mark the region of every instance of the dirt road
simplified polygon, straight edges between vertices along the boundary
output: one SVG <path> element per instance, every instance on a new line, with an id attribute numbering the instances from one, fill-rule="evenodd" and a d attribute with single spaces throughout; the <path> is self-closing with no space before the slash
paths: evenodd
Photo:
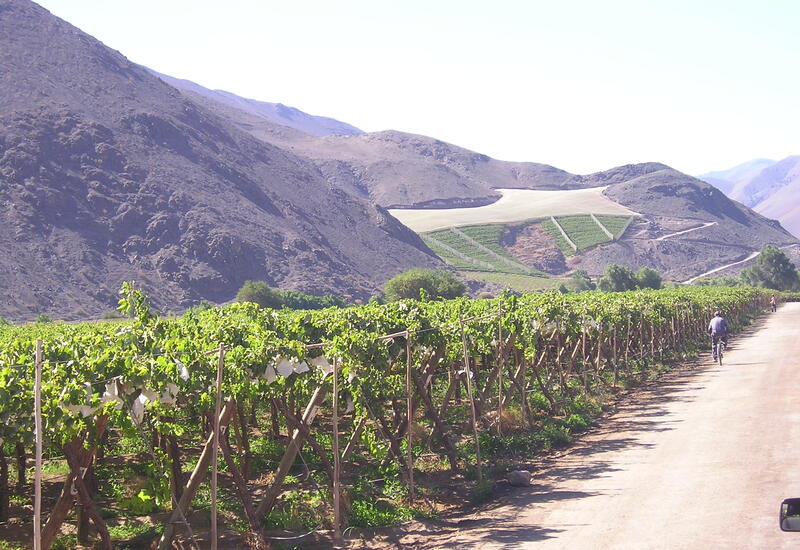
<path id="1" fill-rule="evenodd" d="M 692 284 L 696 280 L 718 272 L 750 261 L 756 258 L 760 254 L 760 250 L 752 253 L 745 258 L 710 270 L 695 276 L 683 282 L 683 284 Z"/>
<path id="2" fill-rule="evenodd" d="M 498 549 L 765 549 L 800 548 L 800 533 L 784 533 L 779 530 L 777 514 L 781 499 L 800 495 L 800 303 L 789 303 L 732 340 L 723 366 L 711 366 L 709 357 L 693 369 L 668 376 L 661 385 L 622 406 L 621 410 L 560 457 L 552 457 L 536 472 L 533 487 L 515 490 L 503 500 L 503 505 L 423 533 L 409 533 L 398 542 L 417 548 Z"/>
<path id="3" fill-rule="evenodd" d="M 684 230 L 662 236 L 654 239 L 654 241 L 659 241 L 675 237 L 716 225 L 717 225 L 717 222 L 709 222 L 703 224 L 700 226 L 689 229 Z"/>

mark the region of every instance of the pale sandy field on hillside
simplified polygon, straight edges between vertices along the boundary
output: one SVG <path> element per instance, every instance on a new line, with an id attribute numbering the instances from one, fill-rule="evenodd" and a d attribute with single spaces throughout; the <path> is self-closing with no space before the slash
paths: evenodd
<path id="1" fill-rule="evenodd" d="M 602 195 L 605 186 L 587 189 L 571 190 L 544 190 L 498 189 L 502 196 L 498 201 L 489 205 L 469 208 L 435 209 L 392 209 L 388 211 L 404 224 L 418 233 L 433 231 L 450 227 L 498 223 L 510 223 L 554 216 L 563 216 L 584 214 L 617 215 L 636 215 L 636 213 Z"/>

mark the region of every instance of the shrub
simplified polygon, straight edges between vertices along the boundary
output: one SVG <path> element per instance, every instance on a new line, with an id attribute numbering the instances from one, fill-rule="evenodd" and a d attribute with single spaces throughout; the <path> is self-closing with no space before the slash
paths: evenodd
<path id="1" fill-rule="evenodd" d="M 662 277 L 658 271 L 648 267 L 641 267 L 637 272 L 635 276 L 637 286 L 640 288 L 660 289 L 662 285 Z"/>
<path id="2" fill-rule="evenodd" d="M 658 271 L 648 267 L 642 267 L 635 274 L 629 267 L 613 264 L 607 266 L 603 276 L 598 282 L 597 286 L 599 290 L 607 292 L 617 292 L 648 288 L 655 289 L 661 288 L 662 284 L 662 277 Z"/>
<path id="3" fill-rule="evenodd" d="M 568 429 L 570 433 L 579 433 L 585 431 L 589 427 L 590 423 L 588 419 L 582 415 L 573 413 L 565 419 L 564 424 Z"/>
<path id="4" fill-rule="evenodd" d="M 334 306 L 343 307 L 348 304 L 341 298 L 334 295 L 314 296 L 299 292 L 271 288 L 265 281 L 246 281 L 237 293 L 236 300 L 240 302 L 253 302 L 264 308 L 277 308 L 286 307 L 292 309 L 321 309 Z"/>
<path id="5" fill-rule="evenodd" d="M 748 267 L 742 271 L 741 276 L 744 282 L 750 285 L 783 291 L 800 290 L 800 277 L 795 266 L 782 250 L 769 244 L 761 252 L 757 258 L 755 265 Z"/>
<path id="6" fill-rule="evenodd" d="M 637 286 L 636 276 L 630 268 L 614 264 L 607 266 L 603 276 L 598 283 L 598 288 L 603 291 L 610 292 L 616 292 L 634 290 Z"/>
<path id="7" fill-rule="evenodd" d="M 240 302 L 253 302 L 264 308 L 277 308 L 281 305 L 280 300 L 275 290 L 269 286 L 265 281 L 255 281 L 247 280 L 242 286 L 237 293 L 236 300 Z"/>
<path id="8" fill-rule="evenodd" d="M 570 286 L 574 291 L 579 292 L 593 290 L 597 287 L 592 281 L 587 272 L 579 269 L 573 273 L 570 279 Z"/>
<path id="9" fill-rule="evenodd" d="M 384 293 L 387 300 L 394 301 L 402 299 L 420 299 L 421 294 L 434 299 L 450 299 L 465 295 L 466 286 L 449 271 L 418 268 L 412 268 L 394 277 L 384 284 Z"/>

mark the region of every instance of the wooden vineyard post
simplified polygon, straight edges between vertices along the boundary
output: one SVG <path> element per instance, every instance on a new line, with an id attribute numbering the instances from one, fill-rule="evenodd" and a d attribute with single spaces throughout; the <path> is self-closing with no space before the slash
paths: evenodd
<path id="1" fill-rule="evenodd" d="M 338 406 L 339 394 L 338 384 L 339 372 L 339 358 L 334 356 L 333 363 L 333 393 L 332 432 L 333 440 L 332 440 L 334 464 L 333 488 L 334 510 L 334 538 L 337 543 L 341 542 L 342 538 L 341 528 L 340 505 L 340 470 L 341 466 L 339 448 Z"/>
<path id="2" fill-rule="evenodd" d="M 602 353 L 603 349 L 603 344 L 605 336 L 603 330 L 602 325 L 598 324 L 597 343 L 596 368 L 595 368 L 597 375 L 598 379 L 602 380 L 601 372 L 602 368 L 603 357 Z"/>
<path id="3" fill-rule="evenodd" d="M 586 345 L 586 329 L 585 320 L 583 317 L 581 320 L 581 350 L 582 360 L 584 364 L 587 362 Z"/>
<path id="4" fill-rule="evenodd" d="M 630 344 L 632 336 L 631 331 L 631 319 L 630 314 L 627 317 L 627 324 L 624 335 L 624 360 L 623 358 L 624 365 L 624 369 L 626 374 L 630 374 L 629 357 Z"/>
<path id="5" fill-rule="evenodd" d="M 671 350 L 674 352 L 677 348 L 678 335 L 677 334 L 677 326 L 675 314 L 670 316 L 671 332 Z"/>
<path id="6" fill-rule="evenodd" d="M 306 438 L 302 430 L 295 428 L 292 432 L 290 440 L 275 472 L 273 481 L 256 509 L 257 518 L 263 518 L 273 507 L 282 490 L 282 483 L 294 462 Z M 312 395 L 306 407 L 301 419 L 302 424 L 310 427 L 316 415 L 321 402 L 325 399 L 327 392 L 324 385 L 319 385 Z M 159 550 L 166 550 L 166 548 L 159 548 Z"/>
<path id="7" fill-rule="evenodd" d="M 478 483 L 482 484 L 483 480 L 480 447 L 477 425 L 476 413 L 473 394 L 469 356 L 467 340 L 463 319 L 459 319 L 459 323 L 461 331 L 464 359 L 465 372 L 468 395 L 470 402 L 471 417 L 476 455 L 477 467 Z"/>
<path id="8" fill-rule="evenodd" d="M 645 355 L 644 332 L 644 324 L 642 319 L 639 323 L 639 330 L 638 355 L 639 359 L 644 359 Z"/>
<path id="9" fill-rule="evenodd" d="M 409 472 L 409 494 L 413 503 L 415 490 L 413 468 L 414 470 L 413 455 L 412 424 L 413 420 L 412 385 L 411 371 L 412 367 L 412 356 L 411 333 L 408 329 L 405 331 L 406 347 L 406 374 L 407 412 L 408 424 L 406 429 L 407 443 L 407 457 Z"/>
<path id="10" fill-rule="evenodd" d="M 560 321 L 556 321 L 557 338 L 556 343 L 556 350 L 555 365 L 559 379 L 559 383 L 563 394 L 566 395 L 567 391 L 565 375 L 561 362 L 561 358 L 567 341 L 562 341 L 562 336 L 563 336 L 560 324 Z"/>
<path id="11" fill-rule="evenodd" d="M 653 322 L 651 320 L 650 325 L 650 355 L 651 359 L 655 360 L 655 327 Z"/>
<path id="12" fill-rule="evenodd" d="M 216 393 L 213 431 L 212 457 L 211 498 L 211 550 L 218 550 L 217 502 L 218 466 L 219 439 L 220 433 L 221 394 L 222 376 L 224 363 L 225 351 L 224 345 L 220 344 L 218 352 L 218 362 L 216 380 Z"/>
<path id="13" fill-rule="evenodd" d="M 353 432 L 350 437 L 341 456 L 341 460 L 347 461 L 356 447 L 358 441 L 362 434 L 367 421 L 367 416 L 362 416 L 356 425 Z"/>
<path id="14" fill-rule="evenodd" d="M 498 436 L 502 436 L 503 401 L 503 371 L 505 360 L 505 352 L 503 344 L 502 323 L 502 307 L 499 311 L 498 328 L 498 347 L 499 351 L 498 358 L 500 362 L 498 374 L 498 422 L 497 426 Z"/>
<path id="15" fill-rule="evenodd" d="M 617 329 L 615 324 L 612 329 L 613 370 L 613 386 L 616 387 L 618 380 L 618 372 L 617 349 Z"/>
<path id="16" fill-rule="evenodd" d="M 41 384 L 43 344 L 42 340 L 37 340 L 35 351 L 35 382 L 34 386 L 35 430 L 35 463 L 34 486 L 34 509 L 33 532 L 33 544 L 34 550 L 41 550 L 41 502 L 42 498 L 41 491 L 42 457 L 42 438 Z"/>
<path id="17" fill-rule="evenodd" d="M 157 546 L 157 550 L 167 550 L 171 548 L 176 525 L 183 524 L 191 536 L 191 531 L 185 520 L 185 514 L 208 471 L 212 456 L 214 434 L 212 433 L 207 438 L 197 463 L 182 491 L 177 503 L 168 519 L 164 524 L 164 530 Z M 235 408 L 233 401 L 228 401 L 221 412 L 218 423 L 220 427 L 227 426 L 230 421 Z"/>

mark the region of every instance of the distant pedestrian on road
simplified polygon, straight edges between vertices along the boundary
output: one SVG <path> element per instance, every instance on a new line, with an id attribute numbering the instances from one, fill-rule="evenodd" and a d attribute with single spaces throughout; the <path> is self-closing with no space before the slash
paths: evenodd
<path id="1" fill-rule="evenodd" d="M 716 344 L 721 339 L 725 346 L 727 346 L 728 326 L 726 319 L 722 316 L 720 311 L 716 311 L 709 324 L 707 331 L 712 339 L 712 358 L 716 361 L 717 348 Z"/>
<path id="2" fill-rule="evenodd" d="M 770 300 L 770 307 L 772 312 L 775 312 L 776 310 L 776 295 L 774 294 L 772 294 Z"/>

